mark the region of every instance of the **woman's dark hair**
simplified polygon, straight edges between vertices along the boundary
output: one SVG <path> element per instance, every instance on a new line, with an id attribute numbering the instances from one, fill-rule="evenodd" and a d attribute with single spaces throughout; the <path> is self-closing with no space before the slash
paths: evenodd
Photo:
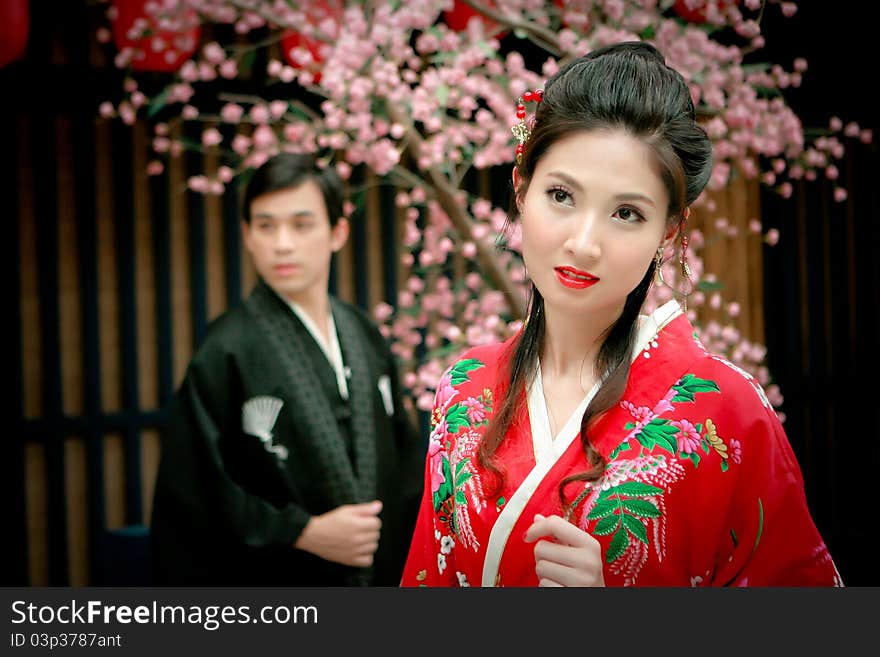
<path id="1" fill-rule="evenodd" d="M 314 180 L 322 192 L 331 226 L 335 226 L 339 219 L 343 214 L 343 202 L 344 194 L 342 182 L 332 165 L 321 169 L 311 155 L 303 153 L 281 153 L 268 160 L 253 172 L 244 193 L 242 210 L 244 220 L 250 223 L 251 206 L 254 199 L 264 194 L 295 187 L 309 179 Z"/>
<path id="2" fill-rule="evenodd" d="M 625 42 L 600 48 L 566 65 L 546 83 L 522 157 L 516 166 L 521 187 L 513 193 L 508 214 L 508 223 L 516 219 L 518 200 L 524 197 L 539 160 L 553 144 L 573 134 L 595 130 L 620 130 L 641 140 L 654 151 L 670 199 L 667 215 L 670 229 L 680 225 L 683 211 L 700 195 L 709 180 L 712 166 L 712 145 L 705 131 L 696 123 L 694 106 L 687 83 L 678 72 L 667 66 L 661 53 L 653 46 L 640 42 Z M 597 418 L 620 400 L 628 381 L 631 355 L 637 332 L 637 318 L 649 290 L 655 267 L 653 259 L 641 282 L 628 296 L 621 315 L 605 332 L 595 365 L 602 384 L 581 418 L 581 441 L 590 470 L 564 478 L 558 488 L 563 507 L 571 507 L 564 492 L 569 483 L 596 480 L 604 473 L 605 460 L 592 446 L 588 432 Z M 496 489 L 500 489 L 504 474 L 493 458 L 517 412 L 525 412 L 523 399 L 543 347 L 544 325 L 544 300 L 533 284 L 528 315 L 523 330 L 503 359 L 507 365 L 507 383 L 499 390 L 500 404 L 479 448 L 478 461 L 496 477 Z"/>

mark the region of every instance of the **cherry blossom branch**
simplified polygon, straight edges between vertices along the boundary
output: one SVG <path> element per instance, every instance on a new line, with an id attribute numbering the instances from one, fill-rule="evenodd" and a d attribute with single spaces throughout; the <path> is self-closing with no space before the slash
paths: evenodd
<path id="1" fill-rule="evenodd" d="M 571 55 L 560 45 L 556 34 L 550 30 L 532 21 L 526 21 L 498 11 L 476 0 L 461 0 L 467 5 L 481 14 L 492 20 L 508 27 L 515 32 L 524 33 L 539 46 L 556 56 Z"/>
<path id="2" fill-rule="evenodd" d="M 462 238 L 475 244 L 480 262 L 485 273 L 496 288 L 502 292 L 508 305 L 515 316 L 525 317 L 526 309 L 525 301 L 510 281 L 507 273 L 503 271 L 495 255 L 483 240 L 475 239 L 473 235 L 473 221 L 461 208 L 456 198 L 456 194 L 459 190 L 451 184 L 444 173 L 435 165 L 425 171 L 429 178 L 438 202 Z M 386 108 L 394 121 L 404 126 L 408 134 L 407 151 L 417 160 L 423 140 L 408 120 L 393 103 L 387 103 Z"/>

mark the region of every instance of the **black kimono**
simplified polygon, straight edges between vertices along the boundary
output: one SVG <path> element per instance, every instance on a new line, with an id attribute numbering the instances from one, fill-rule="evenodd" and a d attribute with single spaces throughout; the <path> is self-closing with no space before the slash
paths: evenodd
<path id="1" fill-rule="evenodd" d="M 331 298 L 331 308 L 348 377 L 349 399 L 340 396 L 335 373 L 320 347 L 289 306 L 261 280 L 244 303 L 216 319 L 193 359 L 171 407 L 169 422 L 162 439 L 162 453 L 154 499 L 152 533 L 155 584 L 161 585 L 304 586 L 398 586 L 417 512 L 426 444 L 413 427 L 401 401 L 395 364 L 384 338 L 366 315 L 353 306 Z M 376 499 L 383 501 L 381 537 L 372 567 L 360 569 L 332 563 L 292 546 L 310 518 L 345 504 L 368 502 Z"/>

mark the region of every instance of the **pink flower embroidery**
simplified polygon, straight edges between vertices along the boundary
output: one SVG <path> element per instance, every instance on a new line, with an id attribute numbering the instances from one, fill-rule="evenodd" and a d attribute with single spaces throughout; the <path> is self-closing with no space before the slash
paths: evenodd
<path id="1" fill-rule="evenodd" d="M 486 418 L 485 408 L 482 402 L 478 398 L 470 397 L 461 404 L 466 407 L 469 421 L 474 424 L 484 421 Z"/>
<path id="2" fill-rule="evenodd" d="M 670 388 L 662 399 L 658 403 L 653 410 L 653 416 L 659 416 L 668 411 L 672 411 L 673 407 L 671 401 L 676 392 L 673 388 Z"/>
<path id="3" fill-rule="evenodd" d="M 432 494 L 438 491 L 440 487 L 445 480 L 445 476 L 443 472 L 443 461 L 445 453 L 439 440 L 431 440 L 429 444 L 428 453 L 430 461 L 431 483 Z"/>
<path id="4" fill-rule="evenodd" d="M 677 437 L 679 451 L 686 454 L 695 453 L 701 444 L 701 437 L 695 426 L 686 419 L 678 421 L 671 421 L 671 424 L 679 429 Z"/>
<path id="5" fill-rule="evenodd" d="M 651 410 L 647 407 L 638 407 L 627 401 L 621 401 L 621 405 L 631 414 L 636 421 L 636 424 L 640 427 L 646 425 L 653 417 Z"/>
<path id="6" fill-rule="evenodd" d="M 729 446 L 732 453 L 732 459 L 735 464 L 740 464 L 742 459 L 742 447 L 741 442 L 734 438 L 729 438 Z"/>
<path id="7" fill-rule="evenodd" d="M 434 404 L 435 412 L 439 411 L 440 413 L 444 413 L 450 402 L 459 392 L 451 385 L 451 374 L 447 373 L 440 380 L 437 385 Z"/>

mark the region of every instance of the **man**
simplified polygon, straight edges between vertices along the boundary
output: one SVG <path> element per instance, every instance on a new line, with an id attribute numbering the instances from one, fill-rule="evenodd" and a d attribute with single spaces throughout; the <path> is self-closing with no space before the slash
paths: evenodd
<path id="1" fill-rule="evenodd" d="M 362 311 L 328 295 L 331 256 L 345 244 L 350 229 L 342 209 L 342 184 L 332 168 L 319 169 L 309 155 L 280 154 L 255 171 L 245 191 L 241 234 L 260 279 L 246 301 L 215 320 L 192 360 L 171 409 L 156 486 L 152 527 L 156 583 L 162 585 L 240 585 L 269 586 L 398 585 L 418 506 L 426 444 L 415 431 L 402 404 L 394 360 L 380 332 Z"/>

